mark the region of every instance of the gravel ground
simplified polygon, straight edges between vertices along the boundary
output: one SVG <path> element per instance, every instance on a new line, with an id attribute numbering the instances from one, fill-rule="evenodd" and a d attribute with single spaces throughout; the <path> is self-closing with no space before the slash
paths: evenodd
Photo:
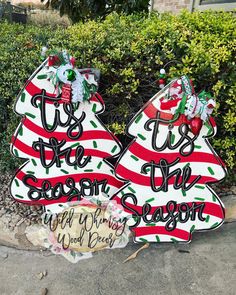
<path id="1" fill-rule="evenodd" d="M 14 230 L 14 228 L 23 222 L 25 222 L 27 226 L 28 225 L 41 222 L 41 216 L 43 212 L 43 210 L 41 206 L 30 206 L 16 202 L 10 195 L 9 190 L 9 185 L 12 178 L 12 174 L 3 174 L 5 175 L 0 175 L 0 218 L 4 215 L 9 218 L 8 228 L 11 230 Z"/>

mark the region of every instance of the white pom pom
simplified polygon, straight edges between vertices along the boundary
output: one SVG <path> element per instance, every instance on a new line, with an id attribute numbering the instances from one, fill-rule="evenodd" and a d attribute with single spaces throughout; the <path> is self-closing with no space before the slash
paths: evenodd
<path id="1" fill-rule="evenodd" d="M 182 83 L 181 79 L 178 79 L 177 82 L 179 85 L 182 85 Z"/>
<path id="2" fill-rule="evenodd" d="M 164 68 L 160 69 L 160 74 L 166 74 L 166 72 Z"/>
<path id="3" fill-rule="evenodd" d="M 45 45 L 44 47 L 42 47 L 41 51 L 41 55 L 44 56 L 45 56 L 48 49 Z"/>
<path id="4" fill-rule="evenodd" d="M 161 89 L 162 89 L 166 86 L 164 84 L 160 84 L 159 87 Z"/>

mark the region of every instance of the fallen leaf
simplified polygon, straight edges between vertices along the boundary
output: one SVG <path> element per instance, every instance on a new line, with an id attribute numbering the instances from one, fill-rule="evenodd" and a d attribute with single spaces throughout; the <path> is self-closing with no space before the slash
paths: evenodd
<path id="1" fill-rule="evenodd" d="M 44 271 L 39 273 L 35 276 L 39 277 L 37 278 L 41 280 L 43 277 L 47 276 L 47 272 L 45 269 Z"/>
<path id="2" fill-rule="evenodd" d="M 43 290 L 42 288 L 41 295 L 47 295 L 48 291 L 47 287 L 46 289 L 45 287 Z"/>
<path id="3" fill-rule="evenodd" d="M 143 250 L 143 249 L 147 249 L 148 248 L 150 244 L 149 243 L 145 243 L 145 244 L 131 255 L 129 257 L 122 262 L 125 263 L 131 260 L 136 258 L 139 252 Z"/>
<path id="4" fill-rule="evenodd" d="M 44 276 L 42 272 L 41 272 L 36 275 L 39 280 L 41 280 Z"/>
<path id="5" fill-rule="evenodd" d="M 225 222 L 231 222 L 236 221 L 236 205 L 233 206 L 229 208 L 226 208 L 226 211 Z"/>

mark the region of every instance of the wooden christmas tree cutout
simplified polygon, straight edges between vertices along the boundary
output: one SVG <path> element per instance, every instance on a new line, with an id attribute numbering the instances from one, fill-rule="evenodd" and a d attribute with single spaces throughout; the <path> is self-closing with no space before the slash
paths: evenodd
<path id="1" fill-rule="evenodd" d="M 180 103 L 184 94 L 181 88 L 177 89 L 177 96 L 170 97 L 170 92 L 174 93 L 172 87 L 178 83 L 176 79 L 154 96 L 135 116 L 127 126 L 127 134 L 134 138 L 133 140 L 120 157 L 115 169 L 117 176 L 128 182 L 112 198 L 123 206 L 126 212 L 134 216 L 129 223 L 134 234 L 136 242 L 190 242 L 193 231 L 215 229 L 223 223 L 224 215 L 224 206 L 208 184 L 219 181 L 225 177 L 225 170 L 223 163 L 215 153 L 208 142 L 208 138 L 214 136 L 216 132 L 216 126 L 213 118 L 209 116 L 198 132 L 192 131 L 187 117 L 182 113 L 177 114 L 175 110 L 180 109 Z M 169 108 L 165 103 L 169 103 Z"/>
<path id="2" fill-rule="evenodd" d="M 58 212 L 62 210 L 65 203 L 79 201 L 84 198 L 95 198 L 102 193 L 112 196 L 123 183 L 115 177 L 113 167 L 105 159 L 119 155 L 121 149 L 121 144 L 96 116 L 104 111 L 104 103 L 100 95 L 95 92 L 88 99 L 88 91 L 86 100 L 72 104 L 69 88 L 65 94 L 64 86 L 68 87 L 69 82 L 63 84 L 61 89 L 53 83 L 53 79 L 48 78 L 50 70 L 56 71 L 58 67 L 48 66 L 48 59 L 32 75 L 19 95 L 16 102 L 15 109 L 16 113 L 23 116 L 22 120 L 12 139 L 11 151 L 14 156 L 29 160 L 16 172 L 11 184 L 11 194 L 14 199 L 29 205 L 44 205 L 49 212 Z M 76 75 L 80 75 L 81 85 L 85 85 L 87 90 L 94 85 L 94 77 L 92 72 L 81 75 L 75 70 Z"/>

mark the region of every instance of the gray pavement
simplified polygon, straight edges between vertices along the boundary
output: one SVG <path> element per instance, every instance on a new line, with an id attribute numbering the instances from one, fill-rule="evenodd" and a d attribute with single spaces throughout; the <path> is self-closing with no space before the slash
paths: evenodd
<path id="1" fill-rule="evenodd" d="M 130 294 L 141 295 L 146 294 L 151 295 L 158 294 L 189 295 L 193 294 L 202 295 L 236 295 L 236 223 L 229 223 L 214 231 L 194 234 L 191 244 L 153 244 L 147 249 L 139 253 L 136 259 L 123 264 L 123 261 L 136 250 L 140 248 L 140 244 L 129 244 L 125 249 L 107 250 L 95 253 L 93 259 L 83 260 L 76 264 L 72 264 L 60 256 L 56 256 L 48 252 L 18 250 L 0 246 L 0 295 L 42 295 L 44 288 L 48 289 L 48 295 L 107 295 Z M 37 274 L 47 270 L 47 275 L 40 280 Z"/>

